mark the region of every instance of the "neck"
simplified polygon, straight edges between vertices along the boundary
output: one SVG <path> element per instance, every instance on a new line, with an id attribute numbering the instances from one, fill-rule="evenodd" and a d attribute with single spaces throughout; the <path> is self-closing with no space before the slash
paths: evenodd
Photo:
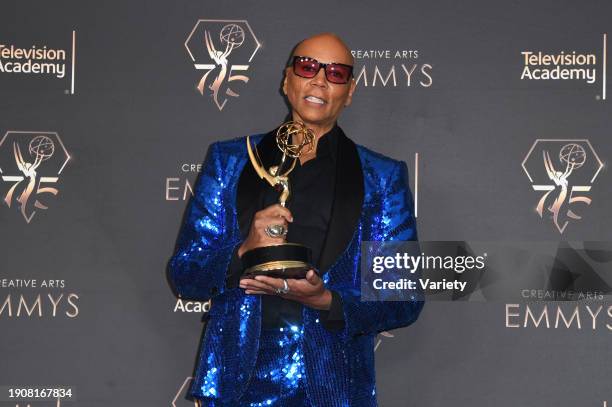
<path id="1" fill-rule="evenodd" d="M 328 124 L 324 125 L 320 125 L 308 123 L 305 123 L 307 128 L 308 128 L 313 131 L 316 140 L 318 141 L 323 135 L 327 133 L 333 128 L 335 123 Z"/>

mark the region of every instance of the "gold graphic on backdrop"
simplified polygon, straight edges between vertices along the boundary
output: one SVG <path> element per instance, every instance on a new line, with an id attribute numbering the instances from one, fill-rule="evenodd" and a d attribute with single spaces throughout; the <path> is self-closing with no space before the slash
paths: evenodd
<path id="1" fill-rule="evenodd" d="M 237 24 L 228 24 L 222 28 L 220 36 L 221 44 L 226 46 L 223 51 L 218 51 L 215 47 L 214 43 L 209 31 L 205 30 L 205 37 L 206 47 L 211 58 L 215 61 L 216 67 L 212 70 L 205 73 L 198 84 L 197 88 L 203 96 L 204 90 L 209 74 L 214 71 L 217 71 L 217 75 L 208 87 L 212 91 L 213 99 L 221 110 L 227 101 L 225 98 L 222 102 L 219 99 L 219 91 L 227 76 L 228 62 L 228 57 L 234 49 L 240 47 L 244 41 L 244 31 Z M 240 80 L 248 83 L 248 77 L 244 75 L 236 75 L 228 79 L 228 82 L 235 80 Z M 230 96 L 239 96 L 227 86 L 226 94 Z"/>
<path id="2" fill-rule="evenodd" d="M 196 400 L 192 401 L 188 401 L 186 397 L 187 395 L 187 391 L 194 377 L 188 376 L 183 382 L 174 397 L 171 403 L 172 407 L 186 406 L 200 407 L 201 404 Z"/>
<path id="3" fill-rule="evenodd" d="M 249 64 L 257 51 L 261 46 L 246 20 L 199 20 L 185 42 L 185 46 L 193 62 L 196 69 L 204 71 L 196 86 L 196 88 L 201 95 L 210 95 L 218 109 L 222 110 L 225 106 L 229 97 L 239 97 L 238 91 L 232 86 L 232 82 L 240 82 L 247 83 L 250 79 L 245 73 L 249 68 Z"/>
<path id="4" fill-rule="evenodd" d="M 522 163 L 523 168 L 532 183 L 533 190 L 542 192 L 535 209 L 540 218 L 550 218 L 559 233 L 563 233 L 571 220 L 578 220 L 582 219 L 581 211 L 592 203 L 592 199 L 584 194 L 591 191 L 592 185 L 602 168 L 603 164 L 588 140 L 538 139 L 532 146 Z"/>
<path id="5" fill-rule="evenodd" d="M 38 209 L 47 210 L 48 206 L 44 203 L 49 194 L 56 196 L 60 190 L 47 184 L 56 184 L 62 171 L 68 160 L 69 156 L 57 133 L 49 132 L 34 132 L 8 131 L 0 142 L 0 172 L 3 182 L 9 186 L 3 198 L 7 208 L 17 208 L 27 223 L 31 221 Z"/>
<path id="6" fill-rule="evenodd" d="M 568 220 L 561 226 L 559 223 L 559 216 L 562 206 L 566 215 L 573 219 L 581 219 L 581 217 L 573 212 L 568 206 L 569 202 L 568 195 L 568 179 L 574 170 L 580 168 L 585 163 L 586 157 L 586 152 L 580 145 L 572 143 L 562 147 L 559 153 L 559 159 L 565 166 L 564 171 L 557 171 L 548 151 L 543 151 L 544 165 L 549 178 L 553 181 L 556 186 L 555 190 L 550 190 L 543 195 L 537 206 L 538 215 L 543 218 L 543 212 L 549 196 L 554 191 L 558 192 L 552 203 L 547 209 L 553 216 L 553 222 L 561 233 L 567 225 Z M 583 202 L 589 206 L 592 200 L 584 196 L 573 196 L 571 202 Z"/>

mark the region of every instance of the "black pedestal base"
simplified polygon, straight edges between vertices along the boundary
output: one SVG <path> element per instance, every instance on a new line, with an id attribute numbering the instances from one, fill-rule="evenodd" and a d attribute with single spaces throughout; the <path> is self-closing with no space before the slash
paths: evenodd
<path id="1" fill-rule="evenodd" d="M 312 252 L 310 248 L 299 244 L 286 243 L 277 245 L 269 246 L 258 248 L 245 252 L 241 258 L 244 270 L 243 274 L 241 278 L 252 278 L 257 275 L 264 275 L 276 278 L 292 278 L 296 279 L 305 278 L 306 274 L 310 269 L 315 269 L 312 265 Z"/>

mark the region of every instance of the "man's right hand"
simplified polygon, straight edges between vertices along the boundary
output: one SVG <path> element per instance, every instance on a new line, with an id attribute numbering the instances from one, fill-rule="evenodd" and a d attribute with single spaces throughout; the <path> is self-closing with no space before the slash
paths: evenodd
<path id="1" fill-rule="evenodd" d="M 293 222 L 293 216 L 289 210 L 279 204 L 274 204 L 256 212 L 251 223 L 249 234 L 238 250 L 238 256 L 241 257 L 247 251 L 257 248 L 281 243 L 285 242 L 285 236 L 273 237 L 268 236 L 265 231 L 265 227 L 272 225 L 283 225 L 287 230 L 288 226 L 288 222 Z"/>

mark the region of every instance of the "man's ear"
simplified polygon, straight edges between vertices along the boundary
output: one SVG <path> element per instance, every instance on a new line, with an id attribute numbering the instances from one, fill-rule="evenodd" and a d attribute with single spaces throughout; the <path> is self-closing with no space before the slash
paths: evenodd
<path id="1" fill-rule="evenodd" d="M 350 84 L 350 86 L 346 101 L 344 106 L 346 107 L 350 105 L 352 102 L 352 97 L 354 92 L 356 88 L 356 82 L 354 78 L 352 78 Z"/>

